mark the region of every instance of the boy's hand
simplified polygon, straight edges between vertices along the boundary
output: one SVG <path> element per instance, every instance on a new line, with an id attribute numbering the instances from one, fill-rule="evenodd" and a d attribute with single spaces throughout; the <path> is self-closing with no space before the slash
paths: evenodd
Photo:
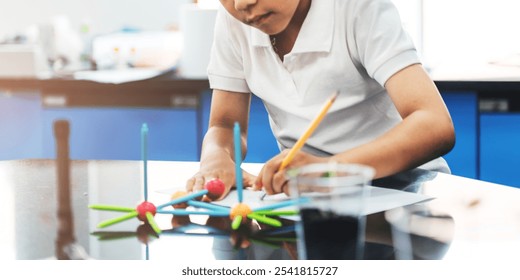
<path id="1" fill-rule="evenodd" d="M 300 151 L 296 155 L 288 166 L 283 170 L 279 170 L 282 162 L 289 152 L 289 150 L 285 150 L 266 162 L 255 181 L 254 186 L 255 190 L 260 190 L 262 187 L 268 195 L 283 193 L 289 196 L 288 179 L 285 173 L 288 169 L 313 163 L 325 162 L 330 159 L 326 157 L 319 157 Z"/>
<path id="2" fill-rule="evenodd" d="M 186 182 L 186 190 L 189 192 L 195 192 L 204 190 L 206 183 L 216 178 L 224 183 L 224 191 L 220 197 L 214 198 L 209 198 L 209 200 L 220 200 L 226 197 L 230 190 L 236 186 L 235 169 L 234 161 L 228 160 L 226 161 L 220 161 L 213 164 L 201 165 L 201 169 Z M 244 188 L 253 186 L 253 185 L 257 177 L 243 170 L 242 171 L 243 183 Z"/>

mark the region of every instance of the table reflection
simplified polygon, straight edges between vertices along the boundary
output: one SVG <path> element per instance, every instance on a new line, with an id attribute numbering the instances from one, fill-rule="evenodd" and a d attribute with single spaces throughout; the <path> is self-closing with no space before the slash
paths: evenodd
<path id="1" fill-rule="evenodd" d="M 293 221 L 283 220 L 283 228 L 275 228 L 252 222 L 236 231 L 231 230 L 229 219 L 203 216 L 177 216 L 158 214 L 154 217 L 163 232 L 158 236 L 146 225 L 136 219 L 129 220 L 103 229 L 95 227 L 100 222 L 121 214 L 88 209 L 89 204 L 106 204 L 134 207 L 143 201 L 143 173 L 141 161 L 71 161 L 71 184 L 72 208 L 76 239 L 92 259 L 131 260 L 150 259 L 193 260 L 200 261 L 220 259 L 270 259 L 291 260 L 297 258 L 296 236 Z M 485 258 L 491 255 L 504 257 L 520 244 L 520 223 L 519 190 L 460 177 L 416 169 L 372 182 L 375 186 L 388 187 L 432 196 L 434 200 L 367 216 L 364 259 L 448 259 Z M 48 259 L 54 257 L 57 232 L 56 181 L 55 164 L 53 160 L 0 161 L 0 205 L 3 224 L 0 233 L 0 258 L 5 260 L 12 259 Z M 174 187 L 183 188 L 185 180 L 199 167 L 197 162 L 148 162 L 149 201 L 159 204 L 171 198 L 161 190 Z M 407 210 L 407 222 L 405 227 L 397 228 L 389 218 L 390 212 L 394 213 Z M 252 173 L 259 169 L 258 165 L 244 165 L 244 169 Z"/>
<path id="2" fill-rule="evenodd" d="M 285 219 L 283 228 L 275 228 L 255 223 L 250 223 L 245 227 L 241 227 L 237 230 L 231 230 L 231 222 L 227 217 L 172 216 L 168 225 L 161 221 L 163 233 L 157 237 L 149 226 L 148 231 L 142 230 L 145 225 L 140 225 L 135 232 L 123 231 L 119 232 L 113 231 L 97 231 L 93 233 L 101 240 L 113 240 L 119 238 L 136 238 L 144 244 L 150 254 L 144 257 L 153 259 L 169 252 L 163 248 L 168 247 L 171 254 L 196 248 L 197 252 L 206 251 L 205 255 L 215 259 L 281 259 L 286 260 L 297 259 L 296 234 L 294 230 L 295 222 Z M 382 212 L 367 216 L 367 223 L 364 259 L 442 259 L 449 248 L 453 237 L 454 221 L 448 214 L 441 214 L 429 211 L 427 204 L 414 205 L 415 218 L 411 220 L 409 225 L 413 232 L 402 228 L 400 232 L 393 230 L 392 225 Z M 413 170 L 394 177 L 385 178 L 376 182 L 407 191 L 421 192 L 423 183 L 430 181 L 435 177 L 436 173 L 423 170 Z M 409 243 L 403 247 L 402 236 L 408 237 Z M 186 239 L 182 238 L 182 244 L 174 241 L 182 237 L 191 237 Z M 164 242 L 172 245 L 163 246 Z"/>
<path id="3" fill-rule="evenodd" d="M 146 223 L 139 225 L 135 231 L 111 231 L 107 230 L 91 232 L 92 236 L 97 237 L 98 242 L 110 242 L 119 240 L 130 239 L 138 240 L 145 248 L 144 259 L 157 259 L 159 254 L 163 258 L 162 253 L 169 251 L 172 256 L 178 256 L 184 252 L 188 255 L 190 250 L 200 252 L 201 250 L 211 252 L 214 259 L 230 260 L 241 259 L 295 259 L 295 245 L 296 237 L 294 231 L 294 226 L 290 223 L 280 228 L 271 228 L 251 222 L 241 227 L 237 230 L 231 230 L 231 222 L 229 218 L 215 217 L 203 217 L 206 221 L 202 224 L 198 221 L 193 222 L 189 216 L 172 216 L 171 221 L 171 228 L 162 230 L 160 236 L 156 234 L 152 227 Z M 165 251 L 164 243 L 172 244 Z M 211 247 L 200 248 L 204 244 L 211 244 Z M 182 245 L 175 241 L 182 240 Z M 203 240 L 212 242 L 199 242 Z"/>

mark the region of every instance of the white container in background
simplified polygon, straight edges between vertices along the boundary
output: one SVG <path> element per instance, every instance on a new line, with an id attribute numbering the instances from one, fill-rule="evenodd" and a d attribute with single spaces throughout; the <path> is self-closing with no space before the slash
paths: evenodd
<path id="1" fill-rule="evenodd" d="M 180 28 L 183 38 L 183 46 L 179 66 L 179 73 L 182 77 L 192 79 L 207 79 L 207 68 L 209 61 L 211 48 L 213 41 L 214 27 L 217 13 L 217 9 L 211 8 L 202 8 L 196 4 L 186 4 L 181 7 L 180 12 Z"/>

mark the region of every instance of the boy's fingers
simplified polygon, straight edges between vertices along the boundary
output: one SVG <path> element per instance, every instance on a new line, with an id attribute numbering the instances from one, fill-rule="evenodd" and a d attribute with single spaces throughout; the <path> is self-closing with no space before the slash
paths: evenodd
<path id="1" fill-rule="evenodd" d="M 204 189 L 204 183 L 205 181 L 203 176 L 197 176 L 194 181 L 193 188 L 192 190 L 195 191 L 199 191 L 203 189 Z"/>
<path id="2" fill-rule="evenodd" d="M 256 184 L 253 184 L 252 188 L 255 192 L 256 191 L 262 190 L 262 186 L 260 185 L 255 183 Z"/>

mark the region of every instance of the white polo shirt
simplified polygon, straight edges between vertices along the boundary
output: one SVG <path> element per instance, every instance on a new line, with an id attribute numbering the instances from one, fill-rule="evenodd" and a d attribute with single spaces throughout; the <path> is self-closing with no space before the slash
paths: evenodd
<path id="1" fill-rule="evenodd" d="M 272 48 L 268 35 L 235 19 L 221 6 L 216 21 L 214 42 L 208 69 L 208 76 L 211 88 L 237 92 L 252 93 L 262 99 L 269 114 L 270 125 L 281 149 L 290 148 L 304 132 L 333 92 L 339 90 L 339 95 L 327 115 L 306 143 L 303 150 L 321 157 L 339 153 L 368 142 L 381 135 L 403 120 L 400 116 L 384 87 L 385 82 L 395 73 L 412 64 L 420 63 L 414 44 L 408 34 L 403 30 L 399 14 L 391 0 L 314 0 L 291 52 L 287 54 L 282 62 Z M 446 162 L 442 159 L 438 159 L 424 168 L 449 172 Z"/>

